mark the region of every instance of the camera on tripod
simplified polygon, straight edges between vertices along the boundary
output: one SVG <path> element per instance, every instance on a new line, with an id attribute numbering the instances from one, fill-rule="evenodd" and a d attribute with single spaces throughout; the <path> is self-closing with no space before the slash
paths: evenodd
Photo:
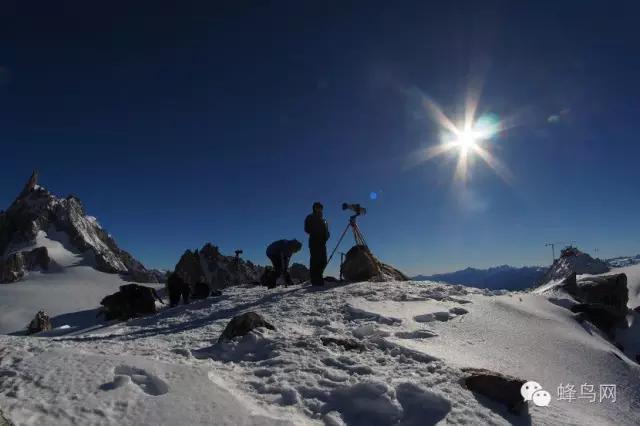
<path id="1" fill-rule="evenodd" d="M 343 210 L 347 210 L 347 209 L 351 210 L 355 213 L 354 217 L 356 217 L 366 213 L 366 208 L 363 207 L 359 204 L 342 203 L 342 208 Z"/>

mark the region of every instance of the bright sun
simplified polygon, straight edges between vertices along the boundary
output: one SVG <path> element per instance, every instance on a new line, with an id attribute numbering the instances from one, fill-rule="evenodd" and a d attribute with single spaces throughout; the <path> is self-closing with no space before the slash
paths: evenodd
<path id="1" fill-rule="evenodd" d="M 446 116 L 438 106 L 427 98 L 423 98 L 423 102 L 426 110 L 442 128 L 441 143 L 430 147 L 424 151 L 421 161 L 425 161 L 454 150 L 458 152 L 454 178 L 464 183 L 468 177 L 468 170 L 472 163 L 472 157 L 479 157 L 502 178 L 508 183 L 511 179 L 511 175 L 509 171 L 489 150 L 492 141 L 497 134 L 504 130 L 503 123 L 490 115 L 485 115 L 476 120 L 475 115 L 477 108 L 477 102 L 466 105 L 464 117 L 459 124 L 455 124 L 450 118 Z"/>
<path id="2" fill-rule="evenodd" d="M 462 150 L 467 150 L 472 149 L 476 147 L 478 142 L 478 136 L 475 132 L 471 131 L 464 131 L 459 134 L 457 139 L 454 143 Z"/>

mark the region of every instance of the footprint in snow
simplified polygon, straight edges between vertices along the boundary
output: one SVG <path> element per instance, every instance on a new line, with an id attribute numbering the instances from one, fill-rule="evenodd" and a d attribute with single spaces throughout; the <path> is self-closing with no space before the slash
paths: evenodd
<path id="1" fill-rule="evenodd" d="M 113 390 L 132 383 L 136 385 L 145 393 L 152 396 L 159 396 L 167 393 L 169 389 L 168 385 L 161 379 L 154 375 L 149 373 L 142 369 L 124 365 L 114 368 L 114 381 L 104 384 L 99 388 L 106 391 Z"/>
<path id="2" fill-rule="evenodd" d="M 422 330 L 409 331 L 401 332 L 396 332 L 394 335 L 399 338 L 406 339 L 424 339 L 438 336 L 438 334 L 434 332 L 429 330 L 424 329 Z"/>
<path id="3" fill-rule="evenodd" d="M 396 388 L 396 397 L 403 409 L 403 414 L 400 424 L 404 426 L 423 426 L 434 425 L 444 419 L 451 410 L 451 402 L 444 396 L 413 383 L 400 383 Z"/>
<path id="4" fill-rule="evenodd" d="M 419 315 L 415 316 L 414 319 L 417 322 L 423 323 L 437 321 L 445 322 L 469 312 L 465 309 L 460 307 L 453 307 L 447 311 L 437 312 Z"/>

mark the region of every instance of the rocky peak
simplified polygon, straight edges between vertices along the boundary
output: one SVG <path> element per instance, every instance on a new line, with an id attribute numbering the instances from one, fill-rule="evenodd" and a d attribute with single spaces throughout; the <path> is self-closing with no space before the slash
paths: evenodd
<path id="1" fill-rule="evenodd" d="M 543 284 L 552 281 L 565 279 L 574 273 L 578 275 L 585 274 L 595 275 L 605 273 L 610 270 L 609 266 L 603 261 L 599 259 L 595 259 L 588 254 L 581 251 L 575 247 L 569 246 L 562 250 L 559 258 L 555 260 L 542 280 Z"/>
<path id="2" fill-rule="evenodd" d="M 35 169 L 27 182 L 24 187 L 19 197 L 20 198 L 21 198 L 28 194 L 36 189 L 38 180 L 38 173 Z"/>
<path id="3" fill-rule="evenodd" d="M 6 211 L 0 214 L 0 265 L 17 265 L 29 263 L 13 261 L 7 262 L 10 256 L 20 253 L 28 248 L 30 250 L 37 247 L 37 238 L 40 232 L 48 235 L 61 232 L 65 234 L 74 251 L 92 257 L 95 262 L 94 268 L 103 272 L 123 274 L 136 281 L 151 282 L 157 281 L 154 275 L 128 253 L 120 249 L 110 235 L 106 233 L 95 218 L 87 215 L 81 201 L 76 197 L 71 195 L 63 199 L 57 197 L 38 184 L 38 173 L 34 171 L 19 196 Z M 0 277 L 15 277 L 19 280 L 27 270 L 0 270 Z"/>
<path id="4" fill-rule="evenodd" d="M 207 283 L 211 289 L 219 289 L 233 285 L 256 282 L 260 280 L 264 268 L 236 256 L 226 256 L 221 254 L 218 247 L 207 242 L 200 250 L 186 250 L 175 267 L 175 271 L 184 281 L 193 286 L 197 283 L 202 282 Z"/>

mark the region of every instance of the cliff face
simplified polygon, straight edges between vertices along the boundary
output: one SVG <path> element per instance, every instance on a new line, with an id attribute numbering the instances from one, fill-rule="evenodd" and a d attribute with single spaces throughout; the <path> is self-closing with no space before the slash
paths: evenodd
<path id="1" fill-rule="evenodd" d="M 59 198 L 37 184 L 37 174 L 35 171 L 18 197 L 6 211 L 0 213 L 0 282 L 13 282 L 22 278 L 27 271 L 35 269 L 46 269 L 50 261 L 43 260 L 43 256 L 48 258 L 48 254 L 40 251 L 35 254 L 28 254 L 37 248 L 37 236 L 41 233 L 63 233 L 74 251 L 92 256 L 95 268 L 103 272 L 124 274 L 128 279 L 143 282 L 157 282 L 157 277 L 127 252 L 119 248 L 113 238 L 101 227 L 96 218 L 87 215 L 80 200 L 72 195 L 65 198 Z M 37 256 L 37 261 L 30 261 L 32 256 Z"/>

